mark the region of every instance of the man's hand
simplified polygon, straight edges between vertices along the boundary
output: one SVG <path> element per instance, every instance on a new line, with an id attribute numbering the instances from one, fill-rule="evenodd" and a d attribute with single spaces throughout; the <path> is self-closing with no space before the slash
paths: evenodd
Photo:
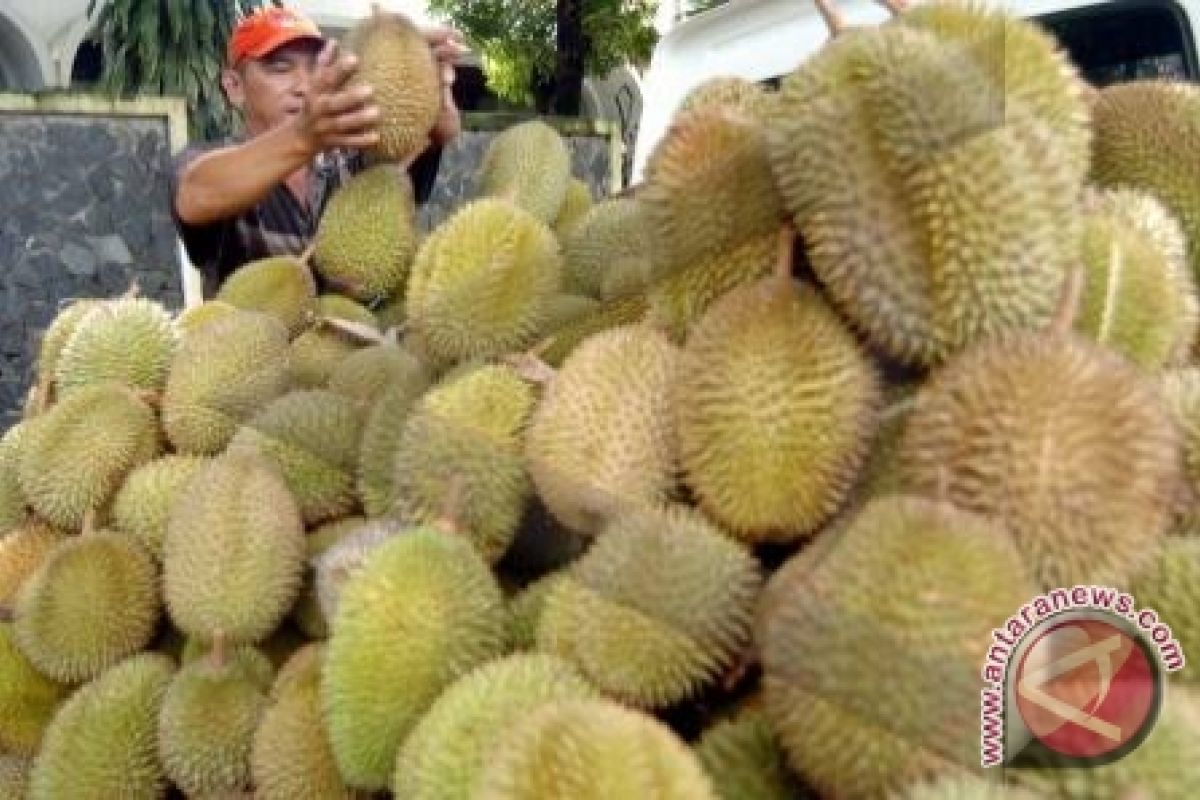
<path id="1" fill-rule="evenodd" d="M 335 148 L 364 149 L 379 143 L 379 134 L 376 128 L 380 117 L 380 110 L 372 100 L 374 91 L 368 85 L 348 86 L 348 82 L 359 66 L 353 53 L 338 57 L 336 41 L 330 40 L 325 44 L 317 58 L 316 66 L 303 109 L 293 122 L 296 132 L 306 148 L 312 155 Z"/>
<path id="2" fill-rule="evenodd" d="M 459 111 L 454 100 L 452 90 L 456 75 L 455 68 L 461 59 L 468 51 L 459 32 L 448 27 L 434 27 L 423 32 L 432 50 L 440 73 L 442 85 L 442 109 L 430 133 L 430 139 L 433 145 L 438 146 L 444 145 L 456 137 L 461 131 L 461 121 Z"/>

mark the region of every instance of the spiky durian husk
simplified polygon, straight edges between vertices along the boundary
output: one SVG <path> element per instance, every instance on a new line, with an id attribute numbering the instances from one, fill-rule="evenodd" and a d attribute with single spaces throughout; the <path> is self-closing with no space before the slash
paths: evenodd
<path id="1" fill-rule="evenodd" d="M 32 759 L 11 754 L 0 755 L 0 800 L 24 800 L 27 794 L 29 774 L 32 768 Z"/>
<path id="2" fill-rule="evenodd" d="M 1164 372 L 1159 382 L 1160 391 L 1181 436 L 1181 456 L 1189 484 L 1196 496 L 1200 498 L 1200 368 L 1188 367 Z"/>
<path id="3" fill-rule="evenodd" d="M 185 338 L 173 363 L 168 378 L 162 409 L 163 427 L 176 452 L 200 455 L 214 455 L 224 450 L 242 422 L 287 390 L 289 367 L 288 333 L 283 324 L 267 314 L 243 312 L 212 321 Z"/>
<path id="4" fill-rule="evenodd" d="M 331 544 L 322 553 L 310 559 L 315 571 L 314 584 L 318 616 L 327 630 L 336 617 L 339 600 L 345 584 L 359 573 L 374 551 L 386 541 L 411 529 L 405 522 L 386 518 L 359 522 L 350 532 Z"/>
<path id="5" fill-rule="evenodd" d="M 530 422 L 525 444 L 528 469 L 541 499 L 556 519 L 571 529 L 585 534 L 594 532 L 612 506 L 629 501 L 657 501 L 667 499 L 676 488 L 678 449 L 676 430 L 671 418 L 680 350 L 661 333 L 647 326 L 624 326 L 595 334 L 574 350 L 546 388 Z"/>
<path id="6" fill-rule="evenodd" d="M 478 176 L 479 194 L 484 197 L 505 197 L 546 224 L 553 223 L 562 208 L 570 180 L 570 154 L 565 140 L 559 132 L 545 122 L 536 119 L 510 126 L 494 138 L 485 152 Z"/>
<path id="7" fill-rule="evenodd" d="M 178 340 L 171 316 L 159 302 L 142 298 L 125 298 L 102 303 L 81 318 L 57 361 L 55 385 L 60 398 L 81 387 L 111 381 L 136 389 L 159 392 L 165 384 L 169 368 Z"/>
<path id="8" fill-rule="evenodd" d="M 773 107 L 775 93 L 752 81 L 734 75 L 721 75 L 704 81 L 689 91 L 681 102 L 679 108 L 680 113 L 702 108 L 729 108 L 758 120 L 765 120 Z"/>
<path id="9" fill-rule="evenodd" d="M 509 602 L 513 647 L 518 650 L 535 650 L 537 643 L 537 631 L 546 600 L 552 590 L 558 583 L 568 579 L 568 572 L 564 569 L 547 574 L 534 581 L 513 596 Z"/>
<path id="10" fill-rule="evenodd" d="M 1183 480 L 1179 434 L 1155 387 L 1142 372 L 1114 352 L 1074 335 L 1016 334 L 984 343 L 964 353 L 931 376 L 907 422 L 900 458 L 903 488 L 914 493 L 943 498 L 960 507 L 996 518 L 1012 532 L 1043 588 L 1096 583 L 1120 586 L 1145 565 L 1171 522 L 1171 504 Z"/>
<path id="11" fill-rule="evenodd" d="M 151 800 L 164 796 L 168 786 L 158 754 L 157 729 L 162 701 L 176 665 L 165 655 L 142 652 L 120 663 L 77 691 L 63 705 L 48 728 L 30 777 L 29 800 L 56 800 L 67 797 L 83 800 L 106 800 L 117 797 L 132 800 Z"/>
<path id="12" fill-rule="evenodd" d="M 720 720 L 705 730 L 695 746 L 696 754 L 714 784 L 717 796 L 723 800 L 794 800 L 808 796 L 800 787 L 787 765 L 785 757 L 763 711 L 756 709 L 746 709 L 733 718 Z"/>
<path id="13" fill-rule="evenodd" d="M 381 111 L 378 126 L 380 140 L 368 150 L 382 161 L 403 162 L 426 148 L 429 134 L 441 109 L 442 88 L 438 65 L 432 57 L 428 41 L 408 17 L 399 13 L 376 12 L 363 18 L 346 36 L 346 48 L 359 58 L 359 67 L 351 81 L 351 86 L 369 85 L 373 90 L 372 98 Z"/>
<path id="14" fill-rule="evenodd" d="M 571 178 L 561 206 L 552 226 L 561 243 L 565 243 L 573 231 L 594 203 L 591 189 L 588 184 L 577 178 Z"/>
<path id="15" fill-rule="evenodd" d="M 340 542 L 352 536 L 368 522 L 365 517 L 351 516 L 323 524 L 306 534 L 306 561 L 303 587 L 291 613 L 291 618 L 304 635 L 312 639 L 326 639 L 329 632 L 326 618 L 322 611 L 318 597 L 317 568 L 320 557 Z"/>
<path id="16" fill-rule="evenodd" d="M 1158 552 L 1150 566 L 1137 576 L 1130 585 L 1130 592 L 1136 599 L 1140 607 L 1154 609 L 1161 619 L 1169 623 L 1172 634 L 1184 654 L 1200 652 L 1200 539 L 1192 536 L 1172 536 L 1163 541 Z M 1191 684 L 1200 683 L 1200 670 L 1193 664 L 1189 664 L 1182 670 L 1171 675 Z"/>
<path id="17" fill-rule="evenodd" d="M 195 306 L 182 310 L 173 321 L 179 336 L 183 338 L 212 321 L 228 316 L 237 311 L 237 307 L 224 301 L 219 301 L 214 299 L 203 302 Z"/>
<path id="18" fill-rule="evenodd" d="M 319 322 L 292 339 L 289 358 L 291 385 L 296 389 L 322 389 L 326 387 L 334 370 L 363 346 L 358 340 L 342 331 L 329 327 L 323 322 Z"/>
<path id="19" fill-rule="evenodd" d="M 43 735 L 62 702 L 70 693 L 73 687 L 56 681 L 44 675 L 26 658 L 17 645 L 13 624 L 0 621 L 0 751 L 32 756 L 39 751 Z"/>
<path id="20" fill-rule="evenodd" d="M 63 683 L 77 683 L 92 679 L 106 669 L 144 648 L 152 639 L 162 611 L 157 568 L 151 555 L 138 543 L 120 533 L 103 531 L 61 541 L 18 591 L 15 612 L 15 633 L 18 645 L 39 671 Z"/>
<path id="21" fill-rule="evenodd" d="M 111 523 L 113 528 L 134 538 L 160 562 L 171 507 L 180 494 L 186 491 L 190 481 L 197 471 L 211 460 L 207 457 L 169 454 L 142 465 L 130 473 L 115 496 L 111 508 Z"/>
<path id="22" fill-rule="evenodd" d="M 371 167 L 356 175 L 331 198 L 318 226 L 314 255 L 317 270 L 331 286 L 358 300 L 369 300 L 403 292 L 417 246 L 416 211 L 411 180 L 396 164 L 385 163 Z M 332 309 L 326 307 L 320 311 L 328 314 Z M 369 324 L 377 324 L 373 316 Z"/>
<path id="23" fill-rule="evenodd" d="M 106 301 L 95 298 L 84 298 L 70 301 L 68 305 L 59 309 L 40 337 L 36 371 L 39 391 L 43 396 L 39 398 L 46 407 L 52 404 L 56 395 L 54 383 L 60 357 L 69 340 L 80 322 L 87 314 Z"/>
<path id="24" fill-rule="evenodd" d="M 924 781 L 913 785 L 898 796 L 897 800 L 1043 800 L 1043 795 L 996 780 L 961 776 L 963 777 L 948 777 L 933 781 Z"/>
<path id="25" fill-rule="evenodd" d="M 294 337 L 310 325 L 316 313 L 317 284 L 309 267 L 293 256 L 273 256 L 254 261 L 240 267 L 224 280 L 214 299 L 243 310 L 264 313 L 277 319 L 286 327 L 289 338 Z"/>
<path id="26" fill-rule="evenodd" d="M 357 490 L 366 516 L 381 516 L 391 512 L 396 501 L 395 464 L 401 440 L 405 431 L 407 418 L 424 390 L 419 384 L 398 383 L 386 389 L 375 403 L 367 417 L 363 429 L 357 469 Z"/>
<path id="27" fill-rule="evenodd" d="M 749 645 L 752 609 L 763 578 L 753 556 L 694 510 L 676 506 L 662 509 L 630 509 L 614 517 L 584 556 L 569 568 L 568 577 L 549 591 L 538 626 L 538 648 L 571 659 L 588 679 L 611 696 L 638 707 L 661 708 L 689 698 L 715 681 Z"/>
<path id="28" fill-rule="evenodd" d="M 7 605 L 13 602 L 22 584 L 38 570 L 58 544 L 65 540 L 66 534 L 53 526 L 34 518 L 11 528 L 0 541 L 0 606 Z"/>
<path id="29" fill-rule="evenodd" d="M 494 747 L 512 726 L 544 705 L 553 701 L 599 698 L 599 693 L 567 661 L 545 654 L 517 654 L 485 664 L 452 684 L 437 700 L 406 739 L 397 758 L 392 790 L 397 800 L 470 800 L 477 777 L 485 768 Z"/>
<path id="30" fill-rule="evenodd" d="M 605 700 L 573 700 L 552 702 L 527 715 L 503 733 L 481 775 L 476 796 L 481 800 L 606 800 L 619 797 L 644 797 L 659 800 L 715 800 L 716 793 L 694 754 L 670 729 L 653 717 Z"/>
<path id="31" fill-rule="evenodd" d="M 986 651 L 994 627 L 1037 593 L 1014 544 L 1002 530 L 985 519 L 945 504 L 918 498 L 895 496 L 872 501 L 843 526 L 825 533 L 775 573 L 759 604 L 754 637 L 763 665 L 764 707 L 792 768 L 819 792 L 862 798 L 882 798 L 921 778 L 967 771 L 979 763 L 979 659 Z M 865 681 L 862 676 L 884 660 L 890 665 L 887 682 Z"/>
<path id="32" fill-rule="evenodd" d="M 38 515 L 63 529 L 79 529 L 88 513 L 99 509 L 110 501 L 130 471 L 158 456 L 162 444 L 157 416 L 150 406 L 129 388 L 110 382 L 78 388 L 45 413 L 29 421 L 19 453 L 18 478 L 23 496 Z"/>
<path id="33" fill-rule="evenodd" d="M 1080 179 L 1058 153 L 1050 128 L 1020 103 L 1007 99 L 969 52 L 916 27 L 900 25 L 861 30 L 835 41 L 783 81 L 778 109 L 770 127 L 773 163 L 786 204 L 806 242 L 810 263 L 836 306 L 883 352 L 905 363 L 935 364 L 966 346 L 1006 330 L 1041 327 L 1050 320 L 1065 271 L 1075 258 Z"/>
<path id="34" fill-rule="evenodd" d="M 394 384 L 404 384 L 414 393 L 423 392 L 429 385 L 430 379 L 424 366 L 412 353 L 391 341 L 356 350 L 336 366 L 329 376 L 328 388 L 355 401 L 365 414 L 388 387 Z"/>
<path id="35" fill-rule="evenodd" d="M 640 292 L 607 301 L 598 307 L 553 328 L 547 328 L 547 332 L 538 348 L 539 357 L 548 364 L 555 367 L 560 366 L 577 347 L 593 335 L 614 328 L 641 321 L 647 315 L 648 305 L 646 296 Z"/>
<path id="36" fill-rule="evenodd" d="M 20 442 L 24 434 L 26 423 L 19 422 L 7 430 L 0 438 L 0 540 L 29 517 L 29 510 L 20 487 L 18 472 Z"/>
<path id="37" fill-rule="evenodd" d="M 380 545 L 356 577 L 345 585 L 333 624 L 321 681 L 322 708 L 340 773 L 350 786 L 376 790 L 389 786 L 401 742 L 446 687 L 469 670 L 500 655 L 507 646 L 507 620 L 503 597 L 492 573 L 467 539 L 435 529 L 417 528 Z"/>
<path id="38" fill-rule="evenodd" d="M 653 276 L 651 242 L 653 233 L 648 221 L 644 205 L 635 199 L 611 198 L 594 205 L 582 218 L 564 244 L 564 271 L 563 284 L 566 289 L 598 299 L 610 299 L 631 293 L 648 284 Z"/>
<path id="39" fill-rule="evenodd" d="M 293 391 L 277 399 L 250 418 L 232 439 L 227 452 L 257 452 L 268 458 L 279 471 L 299 506 L 306 524 L 316 524 L 355 512 L 358 506 L 354 488 L 363 418 L 354 402 L 341 395 L 320 389 Z"/>
<path id="40" fill-rule="evenodd" d="M 182 632 L 207 642 L 222 632 L 232 644 L 258 642 L 275 630 L 293 604 L 300 591 L 305 547 L 303 522 L 298 507 L 283 478 L 265 457 L 252 453 L 225 453 L 197 473 L 190 487 L 171 510 L 164 547 L 164 593 L 171 619 Z"/>
<path id="41" fill-rule="evenodd" d="M 735 290 L 722 297 L 697 324 L 687 341 L 680 367 L 675 408 L 685 480 L 707 513 L 747 541 L 789 541 L 815 532 L 844 502 L 863 464 L 876 423 L 881 391 L 875 368 L 859 344 L 814 289 L 796 286 L 789 277 L 773 276 Z"/>
<path id="42" fill-rule="evenodd" d="M 529 346 L 545 322 L 549 301 L 560 291 L 562 262 L 557 240 L 546 224 L 504 199 L 481 199 L 467 204 L 434 231 L 421 247 L 414 262 L 406 296 L 406 318 L 411 331 L 420 337 L 435 359 L 453 362 L 502 354 Z"/>

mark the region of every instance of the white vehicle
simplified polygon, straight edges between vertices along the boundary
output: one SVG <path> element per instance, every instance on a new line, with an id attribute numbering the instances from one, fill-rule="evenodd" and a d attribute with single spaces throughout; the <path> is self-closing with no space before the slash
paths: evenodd
<path id="1" fill-rule="evenodd" d="M 640 183 L 648 155 L 664 133 L 684 96 L 694 87 L 712 77 L 729 74 L 772 86 L 821 48 L 830 36 L 826 25 L 812 0 L 736 0 L 686 21 L 668 33 L 657 45 L 642 88 L 643 110 L 633 159 L 632 184 Z M 1195 42 L 1200 21 L 1200 0 L 999 0 L 992 3 L 1038 21 L 1055 34 L 1089 81 L 1098 86 L 1149 75 L 1170 75 L 1191 80 L 1200 78 Z M 877 24 L 889 18 L 887 8 L 872 0 L 834 0 L 849 25 Z"/>

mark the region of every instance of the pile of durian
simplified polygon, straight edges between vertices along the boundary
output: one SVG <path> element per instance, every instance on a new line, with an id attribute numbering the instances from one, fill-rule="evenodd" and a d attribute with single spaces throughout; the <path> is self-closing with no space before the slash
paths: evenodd
<path id="1" fill-rule="evenodd" d="M 46 330 L 25 417 L 0 439 L 0 798 L 398 798 L 430 800 L 639 800 L 1193 798 L 1200 785 L 1200 704 L 1193 665 L 1172 676 L 1154 732 L 1132 755 L 1100 769 L 981 770 L 979 700 L 991 632 L 1042 590 L 1078 584 L 1116 585 L 1159 612 L 1191 656 L 1200 657 L 1198 274 L 1200 270 L 1200 90 L 1150 81 L 1092 89 L 1042 29 L 1004 12 L 941 0 L 901 9 L 878 27 L 850 27 L 822 0 L 832 37 L 772 91 L 729 77 L 706 82 L 689 96 L 650 161 L 645 183 L 620 197 L 595 198 L 572 172 L 568 144 L 542 120 L 515 125 L 496 138 L 479 173 L 479 193 L 431 232 L 420 232 L 405 169 L 437 104 L 384 90 L 385 135 L 371 167 L 332 199 L 310 254 L 248 263 L 206 304 L 179 312 L 135 294 L 70 303 Z M 353 33 L 366 78 L 437 91 L 427 49 L 406 19 L 377 13 Z"/>

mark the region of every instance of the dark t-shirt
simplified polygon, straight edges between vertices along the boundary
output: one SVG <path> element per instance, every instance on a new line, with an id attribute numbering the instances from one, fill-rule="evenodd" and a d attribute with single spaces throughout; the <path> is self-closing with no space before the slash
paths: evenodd
<path id="1" fill-rule="evenodd" d="M 257 259 L 275 255 L 300 255 L 307 249 L 316 232 L 318 223 L 330 196 L 367 165 L 361 154 L 336 151 L 318 156 L 314 163 L 308 207 L 301 203 L 284 183 L 277 185 L 258 205 L 235 217 L 204 225 L 190 225 L 179 219 L 174 201 L 181 172 L 189 162 L 214 146 L 197 145 L 186 149 L 176 157 L 170 181 L 171 214 L 190 259 L 203 276 L 203 294 L 206 299 L 213 297 L 224 280 L 239 267 Z M 440 160 L 440 148 L 431 147 L 409 168 L 417 203 L 425 202 L 432 190 Z"/>

